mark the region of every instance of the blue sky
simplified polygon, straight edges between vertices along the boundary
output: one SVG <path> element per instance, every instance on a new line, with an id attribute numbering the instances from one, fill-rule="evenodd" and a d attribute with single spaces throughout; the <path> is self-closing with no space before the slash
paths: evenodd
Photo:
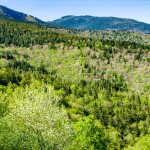
<path id="1" fill-rule="evenodd" d="M 0 0 L 0 5 L 4 5 L 5 6 L 24 13 L 32 15 L 41 19 L 45 21 L 49 21 L 60 18 L 61 17 L 67 15 L 84 15 L 101 16 L 99 17 L 106 16 L 111 16 L 125 18 L 129 18 L 134 19 L 148 23 L 150 23 L 150 0 Z"/>

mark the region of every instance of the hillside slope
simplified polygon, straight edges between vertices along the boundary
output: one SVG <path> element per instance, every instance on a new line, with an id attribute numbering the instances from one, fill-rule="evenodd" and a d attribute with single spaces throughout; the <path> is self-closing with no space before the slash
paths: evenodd
<path id="1" fill-rule="evenodd" d="M 41 20 L 37 18 L 30 15 L 25 14 L 20 12 L 15 11 L 4 6 L 0 5 L 0 18 L 11 19 L 11 20 L 24 21 L 37 22 L 41 23 L 39 22 L 43 22 Z"/>
<path id="2" fill-rule="evenodd" d="M 113 17 L 103 17 L 85 16 L 65 16 L 61 18 L 48 23 L 51 23 L 58 26 L 63 27 L 74 29 L 94 30 L 127 30 L 138 31 L 146 33 L 150 33 L 150 25 L 145 23 L 130 19 L 119 18 Z"/>
<path id="3" fill-rule="evenodd" d="M 49 29 L 18 22 L 0 19 L 0 134 L 0 149 L 51 149 L 74 150 L 80 146 L 81 149 L 106 150 L 123 150 L 126 148 L 133 150 L 132 145 L 136 148 L 140 146 L 144 146 L 144 150 L 150 150 L 149 142 L 150 140 L 150 105 L 149 101 L 150 97 L 150 65 L 150 46 L 139 43 L 124 41 L 120 41 L 99 39 L 78 36 L 66 33 L 61 33 Z"/>

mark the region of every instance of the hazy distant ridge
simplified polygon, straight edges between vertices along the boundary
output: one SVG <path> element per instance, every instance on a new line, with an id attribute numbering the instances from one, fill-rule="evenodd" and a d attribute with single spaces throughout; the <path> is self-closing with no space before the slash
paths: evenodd
<path id="1" fill-rule="evenodd" d="M 74 29 L 94 30 L 129 30 L 142 32 L 146 33 L 150 33 L 150 24 L 145 23 L 137 21 L 132 19 L 128 19 L 113 17 L 103 17 L 85 16 L 65 16 L 61 18 L 50 22 L 51 23 L 54 25 L 56 25 L 62 27 Z"/>

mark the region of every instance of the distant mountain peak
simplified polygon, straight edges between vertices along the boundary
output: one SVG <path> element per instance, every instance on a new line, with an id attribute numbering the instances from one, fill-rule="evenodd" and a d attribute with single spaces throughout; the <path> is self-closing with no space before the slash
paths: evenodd
<path id="1" fill-rule="evenodd" d="M 63 16 L 61 17 L 62 19 L 74 17 L 76 16 L 72 15 L 68 15 L 67 16 Z"/>
<path id="2" fill-rule="evenodd" d="M 4 6 L 0 5 L 0 18 L 9 19 L 18 21 L 22 21 L 37 22 L 43 22 L 41 20 L 37 18 L 30 15 L 25 14 L 14 10 L 8 8 Z"/>
<path id="3" fill-rule="evenodd" d="M 136 31 L 146 33 L 150 33 L 150 24 L 148 24 L 131 19 L 126 18 L 110 17 L 100 17 L 87 15 L 83 16 L 76 16 L 71 15 L 67 16 L 64 16 L 59 19 L 50 22 L 56 26 L 68 28 L 73 29 L 93 30 L 125 30 Z"/>
<path id="4" fill-rule="evenodd" d="M 18 21 L 25 22 L 43 23 L 46 24 L 48 23 L 52 26 L 67 28 L 73 29 L 90 30 L 117 30 L 136 31 L 146 33 L 150 33 L 150 24 L 145 23 L 141 22 L 131 19 L 126 18 L 108 17 L 100 17 L 87 15 L 81 16 L 76 16 L 72 15 L 64 16 L 59 19 L 52 21 L 48 22 L 44 22 L 37 18 L 30 15 L 25 14 L 8 8 L 4 6 L 0 5 L 0 18 L 1 18 Z"/>

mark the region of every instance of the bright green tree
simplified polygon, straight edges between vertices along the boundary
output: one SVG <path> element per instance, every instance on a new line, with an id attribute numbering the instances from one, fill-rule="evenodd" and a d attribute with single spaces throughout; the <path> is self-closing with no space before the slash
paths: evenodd
<path id="1" fill-rule="evenodd" d="M 106 148 L 106 133 L 104 127 L 98 122 L 94 121 L 94 117 L 91 115 L 82 120 L 78 121 L 75 125 L 74 127 L 75 131 L 75 136 L 76 136 L 74 141 L 73 142 L 72 147 L 69 149 L 74 150 L 105 150 Z"/>
<path id="2" fill-rule="evenodd" d="M 22 149 L 20 150 L 29 149 L 39 149 L 43 150 L 48 149 L 63 149 L 69 145 L 72 139 L 73 134 L 71 125 L 64 110 L 60 109 L 57 105 L 59 99 L 54 93 L 51 86 L 39 85 L 40 84 L 33 85 L 24 89 L 20 88 L 16 89 L 12 95 L 7 98 L 11 100 L 9 108 L 11 112 L 0 120 L 0 149 L 4 150 L 9 149 Z"/>
<path id="3" fill-rule="evenodd" d="M 150 135 L 146 135 L 146 136 L 140 138 L 138 142 L 133 146 L 130 146 L 126 149 L 124 150 L 150 150 Z"/>

